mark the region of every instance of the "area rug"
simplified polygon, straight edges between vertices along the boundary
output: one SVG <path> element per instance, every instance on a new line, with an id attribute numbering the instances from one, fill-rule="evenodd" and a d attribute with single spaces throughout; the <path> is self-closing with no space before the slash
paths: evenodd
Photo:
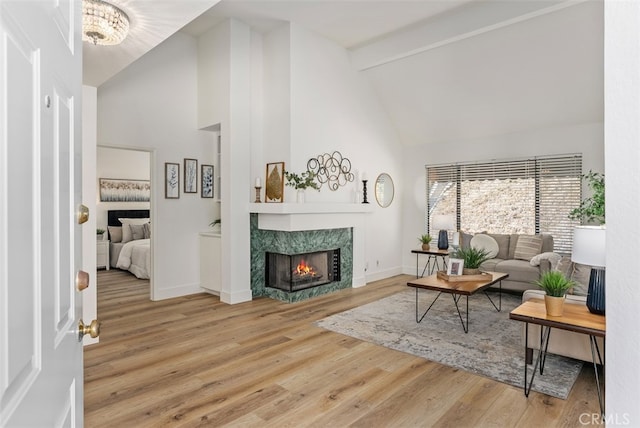
<path id="1" fill-rule="evenodd" d="M 469 296 L 469 332 L 465 335 L 451 295 L 442 294 L 420 324 L 415 321 L 415 291 L 410 289 L 360 307 L 330 316 L 315 323 L 319 327 L 414 355 L 519 387 L 523 386 L 524 350 L 521 340 L 523 323 L 509 319 L 509 312 L 520 304 L 521 298 L 510 294 L 502 294 L 502 312 L 497 312 L 483 293 Z M 537 373 L 532 389 L 551 396 L 566 399 L 582 367 L 582 361 L 548 354 L 543 375 Z M 437 294 L 430 291 L 420 291 L 419 296 L 421 315 Z M 489 293 L 497 304 L 497 293 Z M 465 298 L 460 299 L 461 309 L 465 304 Z"/>

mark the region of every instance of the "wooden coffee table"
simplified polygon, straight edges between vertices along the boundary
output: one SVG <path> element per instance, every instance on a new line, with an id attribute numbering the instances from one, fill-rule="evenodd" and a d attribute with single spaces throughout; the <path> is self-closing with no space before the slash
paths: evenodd
<path id="1" fill-rule="evenodd" d="M 498 313 L 501 309 L 501 281 L 509 276 L 508 274 L 496 272 L 487 272 L 487 279 L 475 281 L 448 281 L 444 279 L 438 278 L 437 274 L 431 275 L 406 282 L 409 287 L 414 287 L 416 291 L 416 322 L 420 323 L 435 303 L 442 293 L 451 294 L 461 322 L 464 331 L 468 334 L 469 318 L 469 311 L 468 300 L 469 296 L 481 291 L 483 291 Z M 438 291 L 438 294 L 423 314 L 419 316 L 419 302 L 418 293 L 420 289 Z M 499 305 L 497 306 L 485 290 L 496 283 L 500 283 L 499 292 Z M 462 296 L 466 296 L 466 322 L 463 320 L 458 303 Z"/>

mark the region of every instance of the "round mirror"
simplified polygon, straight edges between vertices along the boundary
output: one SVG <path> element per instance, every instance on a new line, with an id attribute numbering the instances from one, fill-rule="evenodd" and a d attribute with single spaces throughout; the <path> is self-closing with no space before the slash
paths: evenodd
<path id="1" fill-rule="evenodd" d="M 394 196 L 394 184 L 392 179 L 389 174 L 383 173 L 377 177 L 375 185 L 375 194 L 376 200 L 379 205 L 384 208 L 389 206 L 393 200 Z"/>

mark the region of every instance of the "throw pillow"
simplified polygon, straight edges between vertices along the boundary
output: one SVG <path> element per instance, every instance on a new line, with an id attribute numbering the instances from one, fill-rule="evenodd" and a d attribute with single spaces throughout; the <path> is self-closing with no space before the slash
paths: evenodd
<path id="1" fill-rule="evenodd" d="M 495 258 L 498 253 L 499 249 L 498 243 L 495 239 L 488 235 L 484 234 L 477 234 L 471 239 L 470 244 L 471 247 L 479 249 L 483 249 L 487 252 L 490 259 Z"/>
<path id="2" fill-rule="evenodd" d="M 146 223 L 142 226 L 144 226 L 143 231 L 144 233 L 143 238 L 146 239 L 150 239 L 151 235 L 150 223 Z"/>
<path id="3" fill-rule="evenodd" d="M 125 226 L 129 224 L 140 225 L 149 222 L 149 218 L 119 218 L 118 220 L 123 224 L 122 233 L 122 242 L 125 243 L 131 241 L 133 238 L 130 228 Z"/>
<path id="4" fill-rule="evenodd" d="M 531 258 L 530 263 L 533 266 L 539 266 L 542 259 L 543 260 L 549 260 L 551 265 L 551 270 L 558 270 L 557 267 L 561 260 L 562 256 L 556 253 L 550 252 L 545 252 L 535 256 Z M 568 278 L 570 276 L 564 275 Z"/>
<path id="5" fill-rule="evenodd" d="M 542 244 L 542 237 L 539 235 L 519 235 L 515 250 L 514 259 L 518 259 L 528 261 L 530 261 L 533 257 L 541 252 Z"/>
<path id="6" fill-rule="evenodd" d="M 573 263 L 573 269 L 571 273 L 571 279 L 576 283 L 573 289 L 572 294 L 583 296 L 587 296 L 588 292 L 588 287 L 590 276 L 591 271 L 591 267 L 583 264 Z"/>
<path id="7" fill-rule="evenodd" d="M 140 225 L 130 224 L 127 226 L 130 228 L 132 236 L 132 240 L 136 240 L 143 239 L 144 237 L 144 225 Z"/>
<path id="8" fill-rule="evenodd" d="M 462 231 L 460 233 L 460 240 L 459 244 L 461 248 L 466 249 L 470 247 L 471 240 L 473 237 L 473 235 Z"/>
<path id="9" fill-rule="evenodd" d="M 118 226 L 108 226 L 109 236 L 112 243 L 118 243 L 122 241 L 122 227 Z"/>

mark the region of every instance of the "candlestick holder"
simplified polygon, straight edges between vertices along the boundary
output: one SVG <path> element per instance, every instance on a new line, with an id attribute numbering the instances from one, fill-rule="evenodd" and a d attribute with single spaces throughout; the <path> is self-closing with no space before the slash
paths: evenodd
<path id="1" fill-rule="evenodd" d="M 369 203 L 367 199 L 367 181 L 369 180 L 362 180 L 363 186 L 363 199 L 362 203 L 364 204 L 368 204 Z"/>
<path id="2" fill-rule="evenodd" d="M 261 203 L 260 195 L 260 191 L 262 187 L 259 186 L 255 186 L 256 194 L 256 198 L 254 202 L 255 203 Z"/>

